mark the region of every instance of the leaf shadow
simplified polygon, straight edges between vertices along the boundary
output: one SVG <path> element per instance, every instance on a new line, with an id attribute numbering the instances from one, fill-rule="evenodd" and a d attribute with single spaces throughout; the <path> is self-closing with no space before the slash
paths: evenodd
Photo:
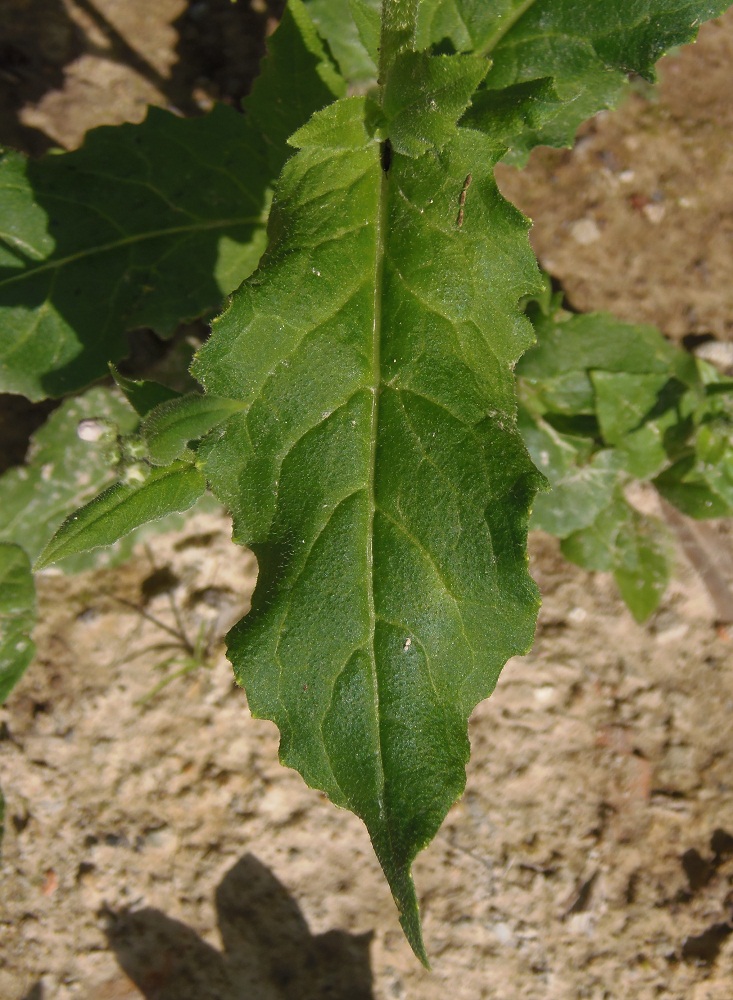
<path id="1" fill-rule="evenodd" d="M 227 872 L 214 894 L 223 948 L 221 952 L 199 937 L 193 929 L 155 909 L 107 911 L 107 937 L 121 967 L 147 1000 L 335 1000 L 373 1000 L 369 947 L 372 934 L 354 935 L 334 930 L 313 936 L 296 902 L 265 865 L 248 853 Z"/>
<path id="2" fill-rule="evenodd" d="M 2 356 L 9 391 L 20 391 L 32 398 L 63 396 L 107 375 L 107 364 L 130 354 L 128 332 L 148 327 L 166 340 L 174 334 L 179 321 L 209 315 L 220 307 L 224 294 L 216 273 L 223 243 L 240 247 L 243 257 L 256 263 L 255 249 L 271 177 L 264 156 L 257 156 L 259 136 L 242 115 L 221 106 L 205 118 L 182 119 L 152 107 L 142 124 L 105 127 L 89 132 L 81 149 L 61 156 L 49 155 L 23 164 L 31 222 L 24 224 L 42 226 L 51 251 L 25 250 L 21 241 L 0 238 L 8 259 L 15 258 L 13 265 L 0 267 L 0 307 L 8 311 Z M 239 177 L 242 158 L 249 165 L 245 178 Z M 220 155 L 211 162 L 218 145 L 223 147 Z"/>
<path id="3" fill-rule="evenodd" d="M 204 117 L 183 118 L 154 107 L 141 124 L 100 127 L 89 132 L 79 150 L 25 162 L 9 158 L 9 175 L 18 189 L 0 246 L 0 309 L 4 310 L 0 371 L 3 389 L 35 399 L 63 396 L 107 375 L 107 363 L 130 355 L 129 332 L 149 329 L 165 340 L 174 335 L 179 323 L 212 316 L 224 299 L 255 267 L 264 246 L 264 221 L 272 182 L 292 150 L 284 142 L 297 123 L 287 119 L 286 135 L 264 144 L 259 120 L 218 104 Z M 318 79 L 318 59 L 294 28 L 288 55 L 300 69 Z M 278 103 L 282 98 L 276 81 L 262 100 Z M 331 91 L 322 83 L 324 103 L 331 99 Z M 274 79 L 280 81 L 279 63 L 275 61 Z"/>

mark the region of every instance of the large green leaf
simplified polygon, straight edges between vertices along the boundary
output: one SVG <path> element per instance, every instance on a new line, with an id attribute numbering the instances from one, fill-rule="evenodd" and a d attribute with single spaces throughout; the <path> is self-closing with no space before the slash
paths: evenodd
<path id="1" fill-rule="evenodd" d="M 350 0 L 349 9 L 363 47 L 378 69 L 379 91 L 330 102 L 347 90 L 300 0 L 292 0 L 269 56 L 270 73 L 253 89 L 248 122 L 273 138 L 262 152 L 263 176 L 284 166 L 273 200 L 266 252 L 256 273 L 236 292 L 193 367 L 207 395 L 148 406 L 159 391 L 143 384 L 124 388 L 146 414 L 144 432 L 154 460 L 186 455 L 186 461 L 150 472 L 142 485 L 115 485 L 63 526 L 42 560 L 105 542 L 164 508 L 180 509 L 203 490 L 202 471 L 233 514 L 236 540 L 253 546 L 261 566 L 252 611 L 230 634 L 229 653 L 254 714 L 275 720 L 282 733 L 281 758 L 334 800 L 363 818 L 398 905 L 403 926 L 416 953 L 425 960 L 411 866 L 465 785 L 468 714 L 493 689 L 504 661 L 531 643 L 538 600 L 526 566 L 526 531 L 531 500 L 542 481 L 522 441 L 516 413 L 513 365 L 532 340 L 532 329 L 517 303 L 544 290 L 526 241 L 527 222 L 500 197 L 493 179 L 494 164 L 509 150 L 521 154 L 539 141 L 566 142 L 579 119 L 616 99 L 629 71 L 647 73 L 660 51 L 695 34 L 690 18 L 719 12 L 715 5 L 640 0 L 622 7 L 574 1 L 385 0 L 380 13 L 378 0 Z M 635 338 L 609 318 L 595 318 L 595 335 L 581 338 L 582 320 L 570 321 L 554 346 L 544 335 L 522 369 L 523 429 L 554 485 L 582 502 L 556 530 L 588 558 L 602 561 L 602 539 L 612 530 L 621 562 L 609 564 L 638 615 L 648 613 L 661 592 L 666 568 L 647 525 L 630 508 L 620 519 L 606 509 L 633 467 L 659 471 L 649 440 L 624 453 L 626 439 L 656 422 L 668 472 L 719 450 L 726 420 L 706 410 L 696 371 L 652 331 Z M 345 7 L 311 4 L 326 35 L 345 23 Z M 633 406 L 614 405 L 613 377 L 633 375 Z M 679 428 L 657 422 L 671 413 L 678 385 L 686 401 Z M 555 337 L 556 317 L 547 314 L 545 334 Z M 185 446 L 201 433 L 195 459 Z"/>
<path id="2" fill-rule="evenodd" d="M 31 633 L 35 620 L 35 590 L 28 556 L 19 546 L 0 542 L 0 705 L 4 702 L 32 659 L 35 651 L 35 646 L 31 639 Z M 0 840 L 2 835 L 0 823 Z"/>
<path id="3" fill-rule="evenodd" d="M 274 719 L 282 732 L 281 758 L 314 785 L 364 819 L 396 900 L 408 939 L 424 959 L 411 867 L 415 854 L 429 842 L 465 783 L 468 713 L 492 691 L 503 663 L 531 643 L 539 599 L 527 572 L 525 546 L 529 504 L 541 478 L 531 464 L 516 426 L 512 365 L 533 336 L 517 300 L 541 284 L 527 241 L 527 221 L 499 196 L 492 169 L 502 151 L 479 133 L 454 127 L 481 73 L 462 57 L 414 58 L 410 52 L 415 5 L 395 3 L 382 40 L 382 108 L 361 97 L 350 97 L 321 112 L 294 137 L 301 151 L 285 166 L 273 203 L 269 249 L 258 271 L 236 294 L 192 368 L 208 393 L 241 400 L 246 408 L 201 444 L 197 456 L 215 492 L 233 512 L 236 540 L 253 546 L 261 568 L 251 613 L 229 636 L 229 653 L 254 715 Z M 421 81 L 420 108 L 434 104 L 428 143 L 419 113 L 411 120 L 399 100 L 384 99 L 408 65 Z M 385 135 L 398 124 L 400 151 L 374 139 L 374 121 Z"/>
<path id="4" fill-rule="evenodd" d="M 227 295 L 254 269 L 265 246 L 265 223 L 270 184 L 291 152 L 286 140 L 311 114 L 345 89 L 327 58 L 301 4 L 294 3 L 270 42 L 270 54 L 248 104 L 248 117 L 222 105 L 202 118 L 185 120 L 153 107 L 142 124 L 100 128 L 90 132 L 80 150 L 63 154 L 55 152 L 36 162 L 12 151 L 0 156 L 0 391 L 22 393 L 32 399 L 64 395 L 106 374 L 107 364 L 127 354 L 126 331 L 143 325 L 169 336 L 181 320 L 213 312 Z"/>

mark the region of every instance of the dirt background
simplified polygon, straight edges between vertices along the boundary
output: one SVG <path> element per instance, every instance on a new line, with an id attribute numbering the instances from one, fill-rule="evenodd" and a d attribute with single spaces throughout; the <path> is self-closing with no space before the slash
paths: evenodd
<path id="1" fill-rule="evenodd" d="M 257 571 L 252 557 L 231 545 L 225 517 L 201 513 L 179 534 L 154 538 L 127 566 L 68 579 L 48 572 L 40 578 L 39 658 L 0 714 L 0 781 L 9 801 L 0 882 L 0 997 L 9 1000 L 367 1000 L 516 1000 L 617 1000 L 732 1000 L 733 989 L 733 647 L 701 582 L 682 557 L 663 606 L 646 627 L 635 626 L 606 574 L 589 575 L 563 562 L 552 539 L 532 539 L 532 565 L 545 599 L 533 654 L 508 663 L 494 697 L 477 709 L 470 725 L 473 749 L 466 794 L 415 867 L 433 973 L 422 971 L 403 940 L 391 900 L 359 820 L 333 807 L 277 763 L 277 734 L 272 724 L 251 720 L 216 639 L 244 609 Z M 703 28 L 699 43 L 664 61 L 659 90 L 637 89 L 621 110 L 590 122 L 573 152 L 539 151 L 525 172 L 502 171 L 502 187 L 535 219 L 533 238 L 540 257 L 579 309 L 606 308 L 627 319 L 654 322 L 675 338 L 712 334 L 725 344 L 733 340 L 732 14 Z M 142 119 L 148 101 L 194 113 L 218 98 L 236 102 L 248 86 L 276 6 L 159 0 L 4 0 L 0 45 L 0 140 L 36 154 L 54 143 L 74 147 L 92 125 Z M 159 680 L 185 664 L 180 621 L 191 643 L 198 633 L 212 636 L 209 661 L 145 700 Z M 718 539 L 731 539 L 730 525 L 718 525 Z"/>

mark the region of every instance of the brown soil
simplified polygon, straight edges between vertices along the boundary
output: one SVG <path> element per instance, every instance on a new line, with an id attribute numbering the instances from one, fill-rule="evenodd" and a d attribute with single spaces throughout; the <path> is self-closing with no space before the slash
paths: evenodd
<path id="1" fill-rule="evenodd" d="M 277 764 L 277 732 L 271 724 L 252 720 L 217 643 L 208 661 L 144 702 L 158 680 L 184 665 L 185 651 L 154 619 L 177 631 L 176 613 L 192 640 L 202 628 L 218 636 L 245 609 L 256 571 L 251 556 L 230 544 L 226 518 L 202 513 L 177 535 L 156 537 L 127 567 L 70 577 L 42 575 L 38 660 L 0 714 L 0 782 L 9 801 L 0 882 L 0 997 L 10 1000 L 314 1000 L 318 999 L 611 1000 L 732 1000 L 733 982 L 733 648 L 701 583 L 681 556 L 674 584 L 651 623 L 639 628 L 621 605 L 610 578 L 569 567 L 548 537 L 533 538 L 533 568 L 545 598 L 533 654 L 508 663 L 494 697 L 476 709 L 471 725 L 473 751 L 466 794 L 415 867 L 433 973 L 418 966 L 401 935 L 393 905 L 362 825 Z M 501 183 L 536 220 L 534 238 L 543 263 L 565 284 L 577 308 L 609 308 L 628 319 L 654 321 L 674 336 L 709 330 L 730 339 L 731 184 L 723 181 L 733 130 L 729 77 L 733 15 L 705 27 L 698 45 L 667 60 L 654 100 L 636 94 L 621 111 L 594 120 L 573 153 L 540 151 L 524 174 L 505 172 Z M 35 39 L 41 20 L 34 0 L 9 0 L 28 19 L 13 41 L 17 53 L 33 38 L 34 87 L 4 105 L 0 137 L 75 145 L 91 124 L 141 118 L 147 100 L 169 105 L 175 80 L 178 105 L 231 95 L 247 81 L 228 66 L 194 59 L 187 78 L 175 58 L 184 37 L 195 51 L 192 13 L 225 17 L 216 3 L 184 5 L 183 0 L 93 0 L 117 36 L 92 23 L 90 0 L 42 5 L 57 36 Z M 266 27 L 265 5 L 240 1 L 238 17 L 254 54 Z"/>

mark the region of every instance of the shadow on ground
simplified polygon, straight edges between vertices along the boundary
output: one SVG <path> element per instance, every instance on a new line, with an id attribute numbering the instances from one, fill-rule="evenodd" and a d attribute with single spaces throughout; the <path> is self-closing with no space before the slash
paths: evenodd
<path id="1" fill-rule="evenodd" d="M 5 0 L 0 47 L 0 142 L 39 155 L 53 143 L 41 131 L 23 125 L 17 117 L 24 105 L 37 103 L 47 91 L 62 87 L 65 67 L 84 51 L 85 40 L 82 32 L 70 18 L 61 0 Z"/>
<path id="2" fill-rule="evenodd" d="M 105 41 L 104 47 L 95 46 L 69 14 L 64 0 L 5 0 L 0 41 L 0 142 L 37 157 L 56 143 L 41 130 L 23 124 L 18 117 L 23 107 L 37 104 L 47 92 L 63 88 L 67 66 L 84 54 L 126 65 L 155 86 L 168 106 L 188 116 L 201 114 L 200 94 L 237 106 L 249 90 L 264 52 L 266 32 L 281 14 L 285 0 L 269 0 L 268 4 L 251 6 L 243 0 L 235 4 L 228 0 L 191 0 L 173 26 L 178 34 L 177 59 L 168 78 L 164 76 L 136 49 L 135 40 L 122 36 L 96 0 L 73 0 L 73 6 L 93 23 Z"/>
<path id="3" fill-rule="evenodd" d="M 337 930 L 312 936 L 298 905 L 268 869 L 252 855 L 245 855 L 225 876 L 216 892 L 216 905 L 223 948 L 220 952 L 201 939 L 191 928 L 152 908 L 107 914 L 109 942 L 123 970 L 148 1000 L 373 1000 L 369 953 L 370 935 L 351 935 Z"/>

